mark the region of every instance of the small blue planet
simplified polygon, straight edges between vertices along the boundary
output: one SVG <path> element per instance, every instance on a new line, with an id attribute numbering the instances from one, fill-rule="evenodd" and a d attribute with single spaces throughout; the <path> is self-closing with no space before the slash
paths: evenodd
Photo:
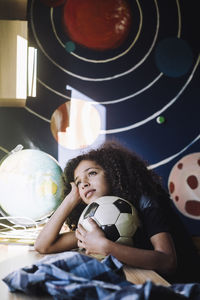
<path id="1" fill-rule="evenodd" d="M 166 75 L 170 77 L 180 77 L 186 74 L 190 69 L 193 63 L 193 60 L 194 56 L 192 51 L 190 47 L 186 41 L 182 39 L 174 37 L 170 38 L 167 38 L 158 43 L 158 44 L 155 50 L 155 59 L 156 65 L 159 70 Z"/>
<path id="2" fill-rule="evenodd" d="M 74 51 L 76 47 L 74 42 L 70 41 L 69 41 L 67 42 L 66 42 L 65 46 L 65 50 L 70 53 L 71 52 L 73 52 Z"/>

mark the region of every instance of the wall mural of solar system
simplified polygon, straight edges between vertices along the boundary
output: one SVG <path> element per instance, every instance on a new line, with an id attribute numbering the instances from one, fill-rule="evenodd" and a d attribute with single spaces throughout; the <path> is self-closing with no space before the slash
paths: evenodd
<path id="1" fill-rule="evenodd" d="M 37 98 L 28 97 L 25 108 L 0 108 L 0 159 L 20 143 L 26 148 L 40 149 L 55 157 L 63 169 L 67 160 L 92 147 L 96 147 L 106 140 L 114 139 L 140 154 L 149 163 L 151 168 L 163 177 L 164 184 L 169 191 L 175 208 L 193 235 L 199 235 L 200 217 L 200 123 L 199 119 L 200 105 L 200 57 L 198 0 L 147 0 L 28 0 L 29 44 L 37 48 L 38 57 L 37 66 Z"/>

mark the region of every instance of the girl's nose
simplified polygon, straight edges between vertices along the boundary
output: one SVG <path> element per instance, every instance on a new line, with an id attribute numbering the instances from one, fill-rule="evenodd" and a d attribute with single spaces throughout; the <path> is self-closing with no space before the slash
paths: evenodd
<path id="1" fill-rule="evenodd" d="M 82 185 L 82 189 L 86 188 L 85 187 L 89 186 L 89 183 L 87 182 L 83 182 Z"/>

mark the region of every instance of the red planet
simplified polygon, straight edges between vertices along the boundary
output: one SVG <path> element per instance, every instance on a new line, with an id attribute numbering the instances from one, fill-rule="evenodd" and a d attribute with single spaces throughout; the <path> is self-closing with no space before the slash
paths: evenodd
<path id="1" fill-rule="evenodd" d="M 128 1 L 124 0 L 67 0 L 63 8 L 64 10 L 64 17 L 63 19 L 65 28 L 71 40 L 86 47 L 97 50 L 105 50 L 117 48 L 119 46 L 124 42 L 127 37 L 130 29 L 132 18 L 131 10 Z"/>

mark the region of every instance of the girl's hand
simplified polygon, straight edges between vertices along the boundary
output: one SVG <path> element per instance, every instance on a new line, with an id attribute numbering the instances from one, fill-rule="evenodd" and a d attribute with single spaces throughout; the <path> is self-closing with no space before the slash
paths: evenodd
<path id="1" fill-rule="evenodd" d="M 71 189 L 70 193 L 66 196 L 66 198 L 70 198 L 74 200 L 72 201 L 77 204 L 76 205 L 80 202 L 81 202 L 81 200 L 80 196 L 79 191 L 75 183 L 73 182 L 71 182 L 70 185 L 71 185 Z"/>
<path id="2" fill-rule="evenodd" d="M 104 251 L 104 244 L 107 239 L 106 238 L 104 232 L 103 232 L 92 218 L 89 218 L 89 221 L 91 225 L 92 229 L 90 232 L 86 231 L 81 224 L 79 224 L 75 234 L 77 239 L 78 239 L 78 246 L 79 248 L 83 248 L 86 250 L 86 254 L 92 254 L 90 253 L 97 254 L 106 255 L 106 253 Z"/>

